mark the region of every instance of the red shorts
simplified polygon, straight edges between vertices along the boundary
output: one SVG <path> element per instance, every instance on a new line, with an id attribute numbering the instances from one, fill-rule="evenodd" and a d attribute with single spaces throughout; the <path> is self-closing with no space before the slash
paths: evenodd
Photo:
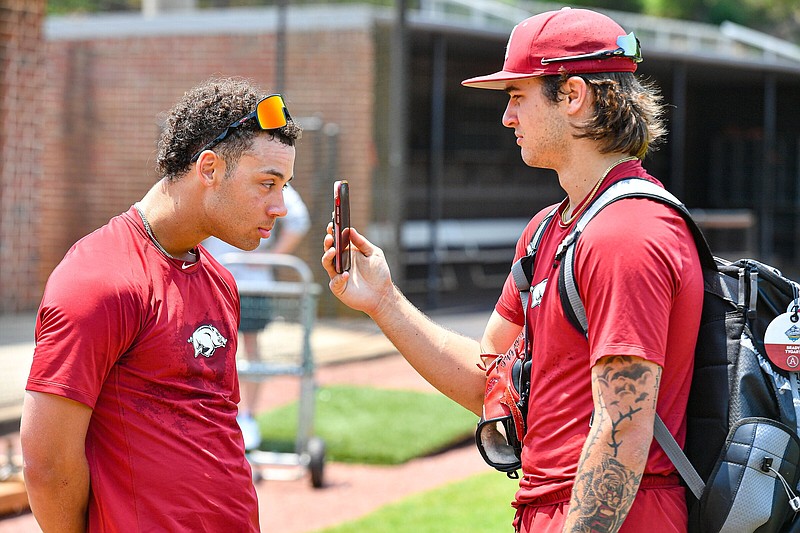
<path id="1" fill-rule="evenodd" d="M 677 476 L 664 477 L 658 476 L 644 476 L 630 511 L 623 525 L 620 529 L 620 533 L 639 533 L 645 531 L 656 533 L 686 533 L 688 526 L 688 519 L 685 496 L 685 488 L 680 485 Z M 569 509 L 570 489 L 565 489 L 529 504 L 521 504 L 518 508 L 514 521 L 515 533 L 561 533 Z"/>

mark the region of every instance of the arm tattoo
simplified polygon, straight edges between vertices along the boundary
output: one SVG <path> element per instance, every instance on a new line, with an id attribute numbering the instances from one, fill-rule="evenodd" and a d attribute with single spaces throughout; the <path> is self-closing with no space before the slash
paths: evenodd
<path id="1" fill-rule="evenodd" d="M 619 413 L 617 420 L 612 420 L 611 441 L 606 444 L 612 448 L 614 458 L 618 455 L 619 448 L 623 442 L 616 439 L 619 432 L 619 425 L 626 420 L 632 420 L 634 414 L 640 411 L 641 408 L 634 410 L 630 408 L 627 413 Z"/>
<path id="2" fill-rule="evenodd" d="M 624 431 L 632 429 L 640 412 L 654 409 L 660 372 L 655 372 L 636 357 L 618 356 L 603 359 L 596 365 L 592 373 L 593 388 L 595 392 L 595 405 L 594 420 L 581 456 L 569 511 L 569 517 L 572 525 L 571 532 L 613 532 L 619 529 L 632 506 L 642 475 L 630 461 L 632 444 L 625 446 Z"/>
<path id="3" fill-rule="evenodd" d="M 657 378 L 645 365 L 634 361 L 632 357 L 616 356 L 608 359 L 594 378 L 601 404 L 606 410 L 613 411 L 611 415 L 611 441 L 607 443 L 616 458 L 621 442 L 617 440 L 620 424 L 627 421 L 633 422 L 634 415 L 643 409 L 642 402 L 653 401 L 648 392 L 641 391 L 643 387 Z M 606 396 L 613 400 L 608 403 L 605 400 Z"/>
<path id="4" fill-rule="evenodd" d="M 630 470 L 613 458 L 607 456 L 600 466 L 585 472 L 576 480 L 572 503 L 569 514 L 578 514 L 578 521 L 571 531 L 576 533 L 616 531 L 622 524 L 632 504 L 642 476 L 637 476 Z"/>

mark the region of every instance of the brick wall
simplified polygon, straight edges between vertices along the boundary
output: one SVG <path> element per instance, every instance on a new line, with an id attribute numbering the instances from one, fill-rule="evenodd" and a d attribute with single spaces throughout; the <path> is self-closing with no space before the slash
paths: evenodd
<path id="1" fill-rule="evenodd" d="M 41 195 L 41 215 L 37 229 L 40 259 L 37 291 L 72 243 L 126 209 L 158 179 L 153 168 L 161 117 L 188 88 L 211 76 L 242 76 L 252 79 L 266 90 L 273 90 L 276 57 L 275 32 L 208 34 L 199 28 L 190 35 L 148 34 L 98 38 L 49 37 L 46 47 L 47 66 L 46 101 L 42 186 L 35 192 Z M 313 226 L 297 254 L 309 263 L 320 284 L 328 280 L 318 263 L 322 236 L 330 214 L 331 182 L 341 176 L 350 180 L 353 188 L 354 224 L 365 225 L 370 218 L 371 179 L 375 164 L 373 140 L 373 90 L 374 40 L 370 26 L 360 29 L 297 30 L 288 32 L 284 91 L 293 117 L 318 117 L 327 126 L 320 131 L 309 128 L 299 142 L 294 185 L 310 207 Z M 331 161 L 337 162 L 337 169 L 328 168 Z"/>
<path id="2" fill-rule="evenodd" d="M 44 79 L 43 31 L 42 29 L 46 0 L 0 0 L 0 152 L 2 164 L 0 168 L 0 313 L 32 309 L 37 306 L 41 288 L 38 273 L 40 240 L 48 228 L 38 225 L 41 206 L 40 192 L 42 176 L 40 158 L 44 147 L 41 141 L 44 128 L 42 88 Z"/>

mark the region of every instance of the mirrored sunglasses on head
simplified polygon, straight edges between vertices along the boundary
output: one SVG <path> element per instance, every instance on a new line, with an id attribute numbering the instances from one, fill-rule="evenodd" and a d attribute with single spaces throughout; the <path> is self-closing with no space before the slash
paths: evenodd
<path id="1" fill-rule="evenodd" d="M 543 58 L 540 63 L 547 64 L 557 62 L 562 62 L 577 61 L 591 59 L 607 59 L 615 57 L 626 57 L 632 59 L 634 63 L 638 63 L 643 60 L 641 52 L 640 42 L 635 36 L 633 32 L 628 34 L 619 36 L 616 41 L 618 48 L 613 50 L 602 50 L 590 53 L 571 56 L 566 56 L 554 58 Z"/>
<path id="2" fill-rule="evenodd" d="M 291 118 L 283 98 L 281 94 L 273 94 L 264 98 L 257 103 L 255 110 L 227 126 L 223 132 L 214 139 L 199 149 L 191 158 L 192 163 L 196 162 L 202 152 L 211 149 L 226 138 L 232 131 L 248 121 L 255 118 L 259 126 L 263 130 L 268 130 L 281 128 L 287 125 Z"/>

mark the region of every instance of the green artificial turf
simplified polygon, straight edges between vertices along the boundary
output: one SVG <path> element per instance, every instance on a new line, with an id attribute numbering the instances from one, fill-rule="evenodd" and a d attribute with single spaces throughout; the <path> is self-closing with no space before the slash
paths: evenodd
<path id="1" fill-rule="evenodd" d="M 508 479 L 503 473 L 493 472 L 473 476 L 463 481 L 451 483 L 436 489 L 411 496 L 398 502 L 387 505 L 360 519 L 322 530 L 318 533 L 505 533 L 512 530 L 511 524 L 515 510 L 509 505 L 518 486 L 518 481 Z"/>
<path id="2" fill-rule="evenodd" d="M 441 395 L 426 393 L 346 386 L 323 387 L 317 391 L 314 413 L 314 435 L 325 441 L 327 461 L 369 464 L 399 464 L 414 458 L 441 451 L 472 437 L 477 421 L 477 416 Z M 283 452 L 294 451 L 294 440 L 297 434 L 298 407 L 297 402 L 259 415 L 258 420 L 263 439 L 262 449 Z"/>

